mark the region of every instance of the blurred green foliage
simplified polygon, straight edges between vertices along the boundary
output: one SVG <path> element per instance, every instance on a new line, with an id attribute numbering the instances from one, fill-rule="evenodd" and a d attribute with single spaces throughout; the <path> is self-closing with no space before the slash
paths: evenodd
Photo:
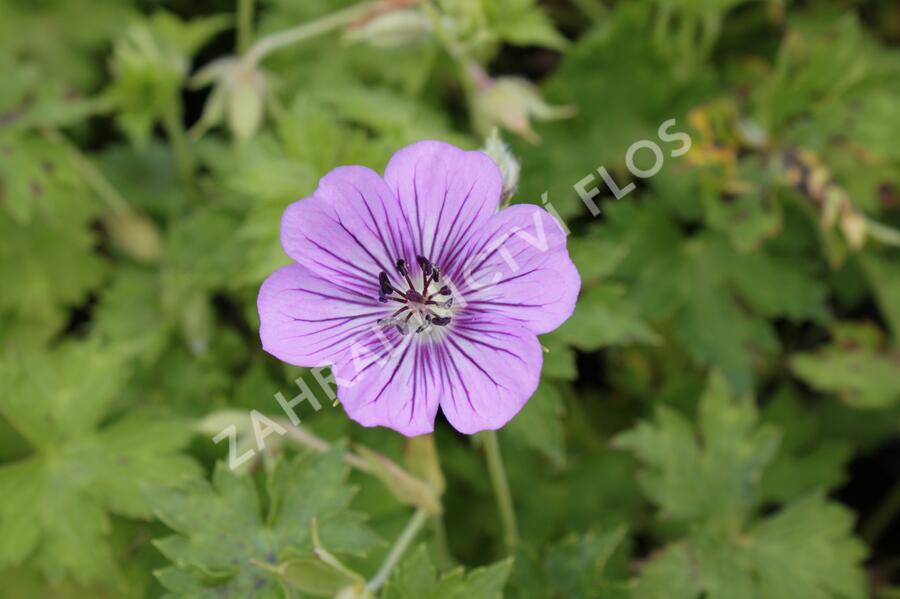
<path id="1" fill-rule="evenodd" d="M 521 598 L 847 599 L 900 596 L 897 443 L 900 407 L 900 7 L 891 0 L 799 2 L 788 0 L 569 0 L 446 0 L 166 2 L 0 0 L 0 560 L 0 597 L 250 597 Z M 516 201 L 546 204 L 563 216 L 584 285 L 575 315 L 541 341 L 547 350 L 541 387 L 500 436 L 521 539 L 509 560 L 481 447 L 439 423 L 433 446 L 351 424 L 309 371 L 284 366 L 260 350 L 255 294 L 264 276 L 287 262 L 278 241 L 280 213 L 336 165 L 361 163 L 380 170 L 397 148 L 427 137 L 477 149 L 491 126 L 500 126 L 522 168 Z M 441 507 L 378 589 L 366 590 L 415 507 L 432 515 Z M 628 172 L 626 154 L 639 139 L 657 142 L 664 158 L 661 172 L 645 180 Z M 302 429 L 290 428 L 273 395 L 294 396 L 297 379 L 317 392 L 321 410 L 301 403 Z M 228 442 L 212 439 L 230 424 L 243 467 L 231 472 Z M 670 118 L 691 140 L 686 153 L 659 128 Z M 575 190 L 585 178 L 600 212 L 594 216 Z M 619 200 L 602 181 L 602 167 L 621 189 L 637 187 Z"/>

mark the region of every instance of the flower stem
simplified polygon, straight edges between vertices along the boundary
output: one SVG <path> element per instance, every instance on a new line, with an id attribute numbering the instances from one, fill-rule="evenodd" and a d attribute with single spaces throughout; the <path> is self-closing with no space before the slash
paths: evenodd
<path id="1" fill-rule="evenodd" d="M 432 526 L 434 534 L 436 558 L 438 563 L 438 569 L 443 572 L 451 569 L 456 564 L 449 546 L 445 522 L 442 514 L 432 517 Z"/>
<path id="2" fill-rule="evenodd" d="M 53 127 L 48 126 L 41 129 L 42 136 L 50 142 L 61 147 L 67 154 L 84 181 L 108 207 L 112 213 L 119 215 L 127 215 L 133 212 L 126 200 L 120 193 L 90 161 L 81 151 L 78 147 L 67 138 L 64 133 Z"/>
<path id="3" fill-rule="evenodd" d="M 504 466 L 496 431 L 486 431 L 482 433 L 482 438 L 488 467 L 504 530 L 504 540 L 507 550 L 511 554 L 515 553 L 518 542 L 518 535 L 516 519 L 511 493 Z"/>
<path id="4" fill-rule="evenodd" d="M 876 544 L 887 529 L 897 517 L 900 512 L 900 481 L 891 490 L 862 528 L 862 536 L 871 548 Z"/>
<path id="5" fill-rule="evenodd" d="M 260 40 L 250 48 L 245 57 L 248 62 L 257 63 L 274 50 L 321 35 L 330 31 L 349 24 L 368 13 L 379 2 L 375 1 L 366 1 L 346 8 L 286 30 L 268 36 Z"/>
<path id="6" fill-rule="evenodd" d="M 376 575 L 368 582 L 367 587 L 370 591 L 374 592 L 383 586 L 387 580 L 408 547 L 415 538 L 421 528 L 428 519 L 428 514 L 424 510 L 419 509 L 415 513 L 403 531 L 394 544 Z"/>
<path id="7" fill-rule="evenodd" d="M 237 17 L 237 54 L 240 55 L 247 51 L 250 46 L 252 40 L 253 28 L 254 0 L 238 0 Z"/>

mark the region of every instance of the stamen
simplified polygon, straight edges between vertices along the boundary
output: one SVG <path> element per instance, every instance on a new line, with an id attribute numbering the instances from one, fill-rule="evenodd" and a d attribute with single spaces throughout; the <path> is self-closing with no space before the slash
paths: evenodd
<path id="1" fill-rule="evenodd" d="M 429 260 L 422 256 L 417 256 L 416 259 L 425 276 L 430 276 L 432 272 L 433 266 Z"/>
<path id="2" fill-rule="evenodd" d="M 451 316 L 440 316 L 433 310 L 445 310 L 452 307 L 454 299 L 449 285 L 443 285 L 436 293 L 430 290 L 431 283 L 439 281 L 440 273 L 438 268 L 422 255 L 416 255 L 416 261 L 423 274 L 422 289 L 417 289 L 411 280 L 408 264 L 404 259 L 397 259 L 395 263 L 398 271 L 408 285 L 405 291 L 393 285 L 387 272 L 383 271 L 378 274 L 379 288 L 379 302 L 386 303 L 393 301 L 402 304 L 390 317 L 377 320 L 378 325 L 387 328 L 393 327 L 402 335 L 408 335 L 415 325 L 414 333 L 421 333 L 435 326 L 446 327 L 451 321 Z M 436 301 L 437 296 L 444 296 L 445 299 Z M 410 323 L 414 315 L 417 319 Z"/>
<path id="3" fill-rule="evenodd" d="M 386 295 L 390 295 L 394 291 L 393 287 L 390 282 L 388 276 L 386 272 L 382 271 L 379 275 L 379 280 L 380 290 L 382 294 Z"/>

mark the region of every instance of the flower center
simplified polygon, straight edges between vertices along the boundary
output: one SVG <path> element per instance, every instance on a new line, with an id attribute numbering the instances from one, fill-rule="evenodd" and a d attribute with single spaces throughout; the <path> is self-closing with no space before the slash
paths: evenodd
<path id="1" fill-rule="evenodd" d="M 389 317 L 379 319 L 378 324 L 386 328 L 395 327 L 401 335 L 407 335 L 411 330 L 416 334 L 425 332 L 434 327 L 446 327 L 451 321 L 451 309 L 453 302 L 452 292 L 449 286 L 441 283 L 441 274 L 439 268 L 422 256 L 417 256 L 416 260 L 422 272 L 421 290 L 412 281 L 406 260 L 400 259 L 396 260 L 396 267 L 404 282 L 406 289 L 402 291 L 403 283 L 398 288 L 392 284 L 387 273 L 383 271 L 379 274 L 379 301 L 383 303 L 394 302 L 403 304 Z"/>

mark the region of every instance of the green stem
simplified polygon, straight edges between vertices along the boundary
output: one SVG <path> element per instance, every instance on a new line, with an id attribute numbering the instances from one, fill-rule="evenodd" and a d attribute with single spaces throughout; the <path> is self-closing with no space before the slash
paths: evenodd
<path id="1" fill-rule="evenodd" d="M 180 107 L 177 100 L 173 99 L 170 107 L 163 116 L 163 126 L 170 141 L 174 153 L 179 174 L 183 182 L 190 183 L 193 177 L 194 163 L 187 137 L 182 123 Z"/>
<path id="2" fill-rule="evenodd" d="M 107 206 L 114 213 L 120 215 L 127 215 L 133 212 L 126 200 L 118 191 L 78 148 L 60 131 L 53 127 L 43 127 L 40 132 L 49 141 L 61 147 L 68 154 L 70 159 L 85 182 Z"/>
<path id="3" fill-rule="evenodd" d="M 415 538 L 421 528 L 428 519 L 428 514 L 424 510 L 418 509 L 414 514 L 412 518 L 394 544 L 385 560 L 376 575 L 368 582 L 367 587 L 370 591 L 374 592 L 383 586 L 402 557 L 408 547 Z"/>
<path id="4" fill-rule="evenodd" d="M 379 2 L 375 1 L 367 1 L 346 8 L 317 19 L 263 38 L 253 45 L 245 55 L 245 59 L 250 63 L 257 63 L 271 52 L 279 48 L 312 38 L 349 24 L 368 13 Z"/>
<path id="5" fill-rule="evenodd" d="M 253 29 L 254 0 L 238 0 L 237 17 L 237 51 L 238 55 L 244 54 L 250 46 L 252 41 Z"/>
<path id="6" fill-rule="evenodd" d="M 485 431 L 482 436 L 487 463 L 504 530 L 504 541 L 508 552 L 514 555 L 518 542 L 518 535 L 516 519 L 512 498 L 503 462 L 496 431 Z"/>
<path id="7" fill-rule="evenodd" d="M 432 518 L 432 526 L 434 534 L 436 556 L 439 570 L 444 571 L 450 570 L 455 564 L 454 559 L 450 550 L 445 523 L 442 515 L 437 515 Z"/>
<path id="8" fill-rule="evenodd" d="M 862 536 L 872 548 L 879 540 L 886 530 L 897 517 L 900 512 L 900 482 L 898 482 L 881 503 L 863 527 L 862 532 Z"/>
<path id="9" fill-rule="evenodd" d="M 869 237 L 877 240 L 886 245 L 900 247 L 900 231 L 868 218 L 865 218 L 866 226 L 866 231 Z"/>

